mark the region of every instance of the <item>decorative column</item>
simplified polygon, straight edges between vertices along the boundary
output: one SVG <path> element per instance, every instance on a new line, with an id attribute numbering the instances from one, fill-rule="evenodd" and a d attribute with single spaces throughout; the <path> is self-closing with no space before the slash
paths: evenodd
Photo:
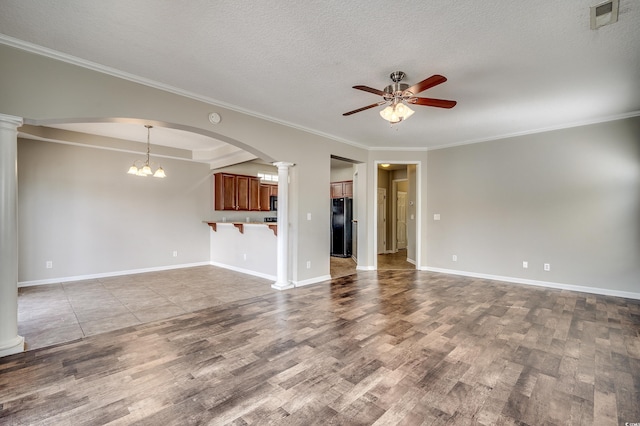
<path id="1" fill-rule="evenodd" d="M 18 335 L 17 320 L 17 308 L 18 294 L 17 290 L 18 274 L 17 184 L 17 128 L 23 124 L 22 118 L 0 114 L 0 357 L 24 351 L 24 338 Z"/>
<path id="2" fill-rule="evenodd" d="M 272 286 L 273 289 L 283 290 L 295 287 L 290 281 L 288 276 L 289 264 L 288 262 L 289 258 L 289 236 L 288 202 L 289 188 L 289 168 L 295 164 L 286 162 L 276 162 L 272 164 L 278 168 L 278 195 L 277 218 L 278 227 L 277 242 L 277 281 Z"/>

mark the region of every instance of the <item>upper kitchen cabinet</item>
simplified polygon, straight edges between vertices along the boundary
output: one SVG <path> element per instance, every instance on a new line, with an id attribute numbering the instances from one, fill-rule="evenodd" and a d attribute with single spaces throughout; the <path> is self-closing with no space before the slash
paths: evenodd
<path id="1" fill-rule="evenodd" d="M 227 173 L 216 173 L 214 176 L 214 206 L 215 210 L 257 211 L 261 211 L 260 204 L 260 180 L 253 176 L 239 175 Z"/>
<path id="2" fill-rule="evenodd" d="M 271 211 L 271 196 L 277 196 L 277 188 L 278 190 L 277 184 L 267 183 L 263 183 L 261 182 L 259 186 L 260 206 L 261 211 Z"/>
<path id="3" fill-rule="evenodd" d="M 237 210 L 237 204 L 236 199 L 237 195 L 236 184 L 236 175 L 223 173 L 216 173 L 214 176 L 214 206 L 215 210 Z"/>
<path id="4" fill-rule="evenodd" d="M 353 197 L 353 181 L 342 181 L 338 182 L 331 182 L 330 186 L 331 192 L 331 198 L 338 198 L 349 197 L 349 198 Z"/>

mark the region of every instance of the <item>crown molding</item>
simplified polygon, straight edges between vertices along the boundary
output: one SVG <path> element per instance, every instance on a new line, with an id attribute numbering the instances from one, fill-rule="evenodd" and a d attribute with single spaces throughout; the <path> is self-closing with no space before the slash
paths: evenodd
<path id="1" fill-rule="evenodd" d="M 560 130 L 602 123 L 620 120 L 640 116 L 640 110 L 627 113 L 611 116 L 596 118 L 554 126 L 500 135 L 484 138 L 474 139 L 431 147 L 427 149 L 429 151 L 449 148 L 466 145 L 493 141 L 510 138 Z"/>
<path id="2" fill-rule="evenodd" d="M 540 133 L 612 121 L 640 116 L 640 110 L 612 116 L 597 118 L 553 126 L 512 133 L 462 141 L 430 147 L 404 147 L 392 146 L 372 147 L 333 135 L 253 111 L 168 85 L 96 63 L 41 46 L 8 36 L 0 33 L 0 43 L 18 49 L 109 75 L 198 101 L 230 110 L 267 121 L 345 144 L 368 151 L 412 151 L 416 152 L 442 149 Z"/>
<path id="3" fill-rule="evenodd" d="M 230 110 L 315 135 L 366 150 L 369 150 L 367 146 L 340 137 L 282 120 L 211 98 L 181 89 L 162 83 L 90 61 L 5 35 L 0 33 L 0 43 L 18 49 L 74 65 L 153 88 L 161 90 L 198 101 Z"/>

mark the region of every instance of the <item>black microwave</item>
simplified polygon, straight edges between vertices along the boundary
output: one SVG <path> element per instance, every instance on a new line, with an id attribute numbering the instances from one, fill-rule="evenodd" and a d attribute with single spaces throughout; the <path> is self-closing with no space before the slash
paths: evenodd
<path id="1" fill-rule="evenodd" d="M 277 211 L 277 196 L 273 195 L 271 195 L 270 198 L 270 211 Z"/>

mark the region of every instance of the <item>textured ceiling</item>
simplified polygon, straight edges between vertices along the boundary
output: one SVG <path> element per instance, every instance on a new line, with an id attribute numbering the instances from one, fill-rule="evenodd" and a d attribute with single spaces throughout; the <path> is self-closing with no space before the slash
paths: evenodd
<path id="1" fill-rule="evenodd" d="M 431 0 L 390 2 L 379 0 L 326 0 L 321 2 L 237 1 L 68 0 L 61 2 L 34 0 L 0 0 L 0 33 L 14 38 L 192 93 L 214 102 L 366 147 L 437 147 L 484 140 L 636 114 L 640 109 L 640 0 L 620 0 L 619 22 L 594 31 L 589 29 L 589 7 L 600 0 L 526 1 Z M 411 85 L 433 74 L 443 74 L 449 81 L 420 95 L 459 101 L 453 110 L 416 106 L 414 116 L 393 128 L 379 117 L 377 107 L 345 118 L 342 113 L 379 101 L 379 96 L 350 88 L 358 83 L 380 89 L 388 85 L 390 72 L 404 70 Z"/>

